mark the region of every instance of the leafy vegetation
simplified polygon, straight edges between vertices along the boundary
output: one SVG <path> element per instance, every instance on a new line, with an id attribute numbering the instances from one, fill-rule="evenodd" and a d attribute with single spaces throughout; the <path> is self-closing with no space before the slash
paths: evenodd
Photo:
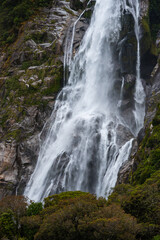
<path id="1" fill-rule="evenodd" d="M 75 240 L 82 239 L 99 239 L 130 240 L 134 239 L 141 230 L 141 225 L 137 223 L 136 219 L 130 215 L 125 213 L 121 207 L 115 204 L 108 205 L 106 200 L 102 198 L 97 199 L 96 197 L 89 193 L 77 192 L 69 192 L 65 193 L 57 194 L 45 199 L 43 211 L 41 203 L 31 203 L 28 207 L 26 204 L 26 199 L 23 197 L 13 197 L 14 201 L 12 201 L 12 197 L 3 199 L 0 203 L 2 210 L 0 214 L 0 218 L 1 238 L 6 237 L 9 239 L 14 239 L 17 237 L 31 240 L 34 239 L 48 239 L 46 240 L 55 239 L 59 240 L 62 239 L 71 239 Z M 17 212 L 19 212 L 20 220 L 17 229 L 15 224 L 16 220 Z M 16 212 L 13 208 L 16 198 L 18 202 L 20 198 L 24 203 L 19 201 L 19 205 L 16 205 Z M 23 205 L 23 211 L 21 210 Z"/>
<path id="2" fill-rule="evenodd" d="M 31 15 L 35 13 L 35 11 L 41 7 L 43 7 L 51 5 L 54 2 L 51 0 L 5 0 L 1 0 L 0 3 L 0 30 L 1 34 L 0 39 L 0 44 L 12 43 L 16 38 L 20 27 L 22 23 L 28 19 Z"/>
<path id="3" fill-rule="evenodd" d="M 56 194 L 45 199 L 43 208 L 41 203 L 35 203 L 27 204 L 26 198 L 18 196 L 4 198 L 0 202 L 1 211 L 0 214 L 0 239 L 5 238 L 11 239 L 39 240 L 43 239 L 50 240 L 60 240 L 64 239 L 69 240 L 123 240 L 159 240 L 160 229 L 159 192 L 158 194 L 156 186 L 152 178 L 152 183 L 149 188 L 147 185 L 135 188 L 129 185 L 122 185 L 117 187 L 107 202 L 107 200 L 103 198 L 98 199 L 92 194 L 80 192 L 69 192 L 58 194 Z"/>

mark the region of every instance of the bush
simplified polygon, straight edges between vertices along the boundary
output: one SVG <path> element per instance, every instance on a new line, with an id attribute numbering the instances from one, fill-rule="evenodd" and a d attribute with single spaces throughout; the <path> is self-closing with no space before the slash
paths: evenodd
<path id="1" fill-rule="evenodd" d="M 28 206 L 27 211 L 27 215 L 30 216 L 38 215 L 42 210 L 43 208 L 42 203 L 37 203 L 33 202 Z"/>
<path id="2" fill-rule="evenodd" d="M 12 211 L 7 211 L 9 212 L 5 212 L 0 215 L 0 230 L 1 238 L 4 237 L 6 237 L 10 239 L 14 239 L 14 237 L 16 234 L 16 225 L 14 221 L 14 217 Z"/>

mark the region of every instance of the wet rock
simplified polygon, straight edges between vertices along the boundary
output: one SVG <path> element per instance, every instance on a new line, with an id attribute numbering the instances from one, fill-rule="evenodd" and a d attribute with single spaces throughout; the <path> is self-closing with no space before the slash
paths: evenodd
<path id="1" fill-rule="evenodd" d="M 124 98 L 129 98 L 130 100 L 131 96 L 131 93 L 132 95 L 135 89 L 136 77 L 136 76 L 132 74 L 126 74 L 124 77 L 124 86 L 123 90 L 124 88 L 124 92 L 123 94 Z"/>
<path id="2" fill-rule="evenodd" d="M 117 183 L 115 184 L 119 184 L 128 183 L 129 181 L 129 179 L 131 174 L 136 168 L 134 157 L 135 153 L 136 154 L 138 147 L 137 141 L 135 139 L 132 144 L 132 148 L 131 153 L 129 160 L 124 163 L 120 169 L 118 174 Z"/>
<path id="3" fill-rule="evenodd" d="M 120 40 L 117 46 L 117 49 L 119 53 L 119 56 L 120 70 L 122 74 L 134 74 L 136 70 L 135 68 L 137 55 L 137 42 L 136 37 L 134 31 L 134 20 L 132 15 L 128 13 L 128 14 L 123 15 L 122 20 L 122 29 L 120 33 Z"/>
<path id="4" fill-rule="evenodd" d="M 152 79 L 153 85 L 148 88 L 148 92 L 146 102 L 146 109 L 145 124 L 145 128 L 147 128 L 149 124 L 153 119 L 156 113 L 157 104 L 160 102 L 160 68 L 159 66 L 157 70 L 157 67 L 154 75 Z"/>
<path id="5" fill-rule="evenodd" d="M 81 18 L 79 22 L 77 23 L 75 31 L 74 44 L 73 42 L 74 53 L 77 51 L 80 45 L 81 41 L 82 40 L 85 33 L 89 25 L 88 21 L 84 18 Z"/>
<path id="6" fill-rule="evenodd" d="M 117 134 L 117 143 L 120 147 L 122 146 L 128 141 L 133 138 L 134 138 L 134 137 L 130 130 L 126 127 L 120 124 L 119 124 L 116 130 Z"/>
<path id="7" fill-rule="evenodd" d="M 17 154 L 17 145 L 15 141 L 11 142 L 1 142 L 0 145 L 0 198 L 3 196 L 10 194 L 13 194 L 17 181 L 18 169 L 16 160 Z"/>
<path id="8" fill-rule="evenodd" d="M 27 140 L 21 143 L 18 147 L 18 151 L 17 156 L 19 160 L 19 173 L 17 177 L 18 179 L 17 189 L 16 190 L 18 194 L 23 194 L 24 188 L 35 168 L 38 156 L 40 143 L 39 134 L 35 134 L 27 139 Z"/>
<path id="9" fill-rule="evenodd" d="M 87 2 L 85 1 L 87 0 L 71 0 L 70 3 L 70 7 L 75 10 L 83 9 L 84 5 L 83 3 Z"/>

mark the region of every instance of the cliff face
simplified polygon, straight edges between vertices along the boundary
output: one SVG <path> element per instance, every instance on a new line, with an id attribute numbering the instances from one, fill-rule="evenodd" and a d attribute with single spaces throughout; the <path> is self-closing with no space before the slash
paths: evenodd
<path id="1" fill-rule="evenodd" d="M 37 160 L 40 145 L 43 138 L 47 131 L 49 118 L 53 108 L 56 96 L 63 84 L 63 58 L 67 31 L 71 35 L 71 29 L 70 27 L 80 14 L 71 8 L 69 1 L 53 1 L 52 7 L 42 8 L 33 16 L 27 21 L 23 23 L 19 31 L 17 39 L 14 43 L 5 47 L 1 48 L 0 65 L 0 198 L 3 196 L 17 193 L 22 194 L 26 183 L 34 168 Z M 76 27 L 76 33 L 75 37 L 74 48 L 78 47 L 88 25 L 88 19 L 82 18 Z M 42 128 L 46 125 L 42 135 L 40 135 Z"/>
<path id="2" fill-rule="evenodd" d="M 71 26 L 86 5 L 86 1 L 61 1 L 53 1 L 52 7 L 41 8 L 38 12 L 27 21 L 22 24 L 19 30 L 17 39 L 13 44 L 1 48 L 0 63 L 0 197 L 14 193 L 22 194 L 25 186 L 35 166 L 37 160 L 40 144 L 42 144 L 49 124 L 49 118 L 53 108 L 55 99 L 57 94 L 63 85 L 63 58 L 66 41 L 70 41 L 72 30 Z M 147 96 L 145 129 L 152 120 L 156 112 L 156 108 L 160 98 L 159 85 L 159 81 L 160 73 L 158 51 L 160 41 L 158 37 L 155 42 L 149 21 L 149 0 L 141 0 L 140 4 L 141 8 L 141 30 L 142 34 L 141 43 L 141 68 L 142 76 Z M 121 55 L 123 64 L 120 67 L 121 74 L 125 76 L 125 89 L 124 114 L 126 114 L 130 104 L 130 94 L 127 92 L 133 92 L 135 81 L 135 71 L 134 67 L 136 59 L 136 40 L 133 36 L 133 20 L 130 15 L 123 21 L 121 37 L 127 36 Z M 77 49 L 88 25 L 89 21 L 90 9 L 85 16 L 77 23 L 76 27 L 74 45 L 74 53 Z M 135 165 L 134 157 L 138 144 L 135 140 L 132 156 L 130 161 L 122 167 L 119 176 L 119 183 L 127 181 L 130 174 Z M 144 137 L 144 131 L 142 131 L 138 141 Z M 44 129 L 41 135 L 40 134 L 43 128 Z"/>
<path id="3" fill-rule="evenodd" d="M 141 8 L 141 30 L 142 34 L 141 41 L 141 72 L 146 93 L 146 113 L 145 118 L 144 127 L 139 133 L 137 141 L 134 141 L 134 143 L 130 159 L 120 169 L 118 177 L 117 184 L 128 183 L 130 180 L 132 175 L 137 168 L 141 160 L 138 158 L 139 150 L 142 148 L 143 142 L 140 144 L 143 139 L 149 131 L 151 135 L 153 130 L 152 127 L 152 122 L 154 118 L 157 111 L 157 107 L 160 101 L 160 68 L 159 64 L 160 54 L 160 44 L 158 29 L 160 29 L 159 26 L 154 23 L 153 17 L 156 13 L 157 9 L 155 8 L 159 6 L 158 2 L 154 1 L 142 0 L 140 4 Z M 154 29 L 153 27 L 154 24 Z"/>

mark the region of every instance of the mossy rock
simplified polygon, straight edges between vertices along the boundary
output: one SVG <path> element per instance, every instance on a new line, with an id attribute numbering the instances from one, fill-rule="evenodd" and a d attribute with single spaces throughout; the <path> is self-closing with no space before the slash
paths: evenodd
<path id="1" fill-rule="evenodd" d="M 75 10 L 83 9 L 84 8 L 84 4 L 79 0 L 71 0 L 70 3 L 70 7 Z"/>
<path id="2" fill-rule="evenodd" d="M 147 51 L 151 49 L 152 43 L 151 33 L 150 29 L 149 22 L 148 18 L 144 17 L 141 22 L 141 29 L 142 33 L 141 44 L 141 55 L 144 55 Z"/>
<path id="3" fill-rule="evenodd" d="M 120 55 L 120 60 L 119 58 L 121 73 L 124 74 L 134 74 L 136 70 L 135 65 L 136 67 L 137 49 L 137 42 L 136 37 L 134 31 L 134 20 L 132 15 L 127 13 L 122 17 L 122 29 L 120 33 L 120 40 L 118 46 L 118 51 L 120 52 L 119 57 Z"/>
<path id="4" fill-rule="evenodd" d="M 155 45 L 151 31 L 149 23 L 149 19 L 148 17 L 144 17 L 141 22 L 141 28 L 142 36 L 140 44 L 141 52 L 141 74 L 143 79 L 149 80 L 150 78 L 151 73 L 153 70 L 153 69 L 157 62 L 158 50 Z"/>

